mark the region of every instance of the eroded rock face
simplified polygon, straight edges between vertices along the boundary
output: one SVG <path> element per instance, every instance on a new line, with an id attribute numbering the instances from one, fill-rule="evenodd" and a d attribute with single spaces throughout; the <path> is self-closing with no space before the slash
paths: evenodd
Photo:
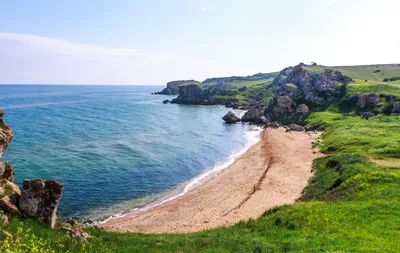
<path id="1" fill-rule="evenodd" d="M 204 98 L 204 93 L 202 89 L 199 85 L 195 84 L 188 84 L 190 85 L 185 85 L 179 86 L 179 96 L 175 99 L 172 100 L 171 103 L 184 104 L 203 104 L 205 99 Z"/>
<path id="2" fill-rule="evenodd" d="M 0 158 L 6 149 L 11 141 L 14 135 L 14 134 L 11 128 L 3 121 L 4 111 L 0 109 Z"/>
<path id="3" fill-rule="evenodd" d="M 12 165 L 8 163 L 4 164 L 0 161 L 0 179 L 5 179 L 11 182 L 14 182 L 14 175 L 15 175 L 13 166 L 10 166 Z"/>
<path id="4" fill-rule="evenodd" d="M 225 122 L 230 124 L 235 123 L 240 121 L 241 120 L 237 117 L 236 116 L 233 112 L 230 111 L 222 118 Z"/>
<path id="5" fill-rule="evenodd" d="M 159 94 L 170 95 L 179 94 L 179 86 L 183 85 L 194 84 L 199 84 L 199 82 L 194 80 L 180 80 L 178 81 L 172 81 L 167 83 L 167 87 L 165 88 L 160 92 L 156 92 L 155 94 Z"/>
<path id="6" fill-rule="evenodd" d="M 304 127 L 296 124 L 290 124 L 289 128 L 290 128 L 291 131 L 304 131 L 305 129 Z"/>
<path id="7" fill-rule="evenodd" d="M 357 106 L 362 109 L 369 108 L 374 109 L 372 108 L 376 108 L 376 106 L 378 103 L 378 94 L 376 93 L 372 93 L 368 94 L 363 94 L 358 97 L 358 99 Z"/>
<path id="8" fill-rule="evenodd" d="M 24 180 L 22 189 L 22 193 L 19 202 L 20 209 L 24 212 L 30 216 L 37 218 L 46 224 L 48 224 L 53 229 L 56 222 L 56 214 L 57 210 L 61 197 L 63 189 L 63 184 L 56 181 L 37 179 L 32 180 Z"/>

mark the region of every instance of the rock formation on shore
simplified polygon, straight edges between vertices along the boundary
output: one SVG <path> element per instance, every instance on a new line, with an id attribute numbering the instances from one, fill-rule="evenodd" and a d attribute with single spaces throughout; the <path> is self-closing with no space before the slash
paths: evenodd
<path id="1" fill-rule="evenodd" d="M 7 216 L 7 222 L 10 217 L 17 215 L 26 215 L 33 217 L 46 224 L 51 228 L 54 228 L 56 217 L 57 208 L 62 195 L 63 185 L 57 181 L 37 179 L 35 180 L 24 180 L 22 192 L 14 180 L 14 169 L 11 164 L 0 161 L 0 208 Z M 4 113 L 0 108 L 0 157 L 7 148 L 11 141 L 14 135 L 13 131 L 3 120 Z"/>
<path id="2" fill-rule="evenodd" d="M 193 80 L 181 80 L 177 81 L 172 81 L 167 83 L 167 87 L 165 88 L 160 92 L 153 93 L 156 94 L 171 95 L 175 95 L 179 94 L 179 86 L 183 85 L 196 84 L 200 84 L 200 82 Z"/>

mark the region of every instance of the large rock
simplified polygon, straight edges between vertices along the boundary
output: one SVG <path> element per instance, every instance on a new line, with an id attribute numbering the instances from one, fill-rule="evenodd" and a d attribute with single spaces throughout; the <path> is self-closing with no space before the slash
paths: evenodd
<path id="1" fill-rule="evenodd" d="M 274 109 L 273 110 L 273 114 L 278 117 L 294 112 L 295 108 L 296 108 L 296 104 L 290 97 L 286 96 L 279 96 L 276 100 L 276 105 Z"/>
<path id="2" fill-rule="evenodd" d="M 263 116 L 263 112 L 261 107 L 253 107 L 244 114 L 241 120 L 244 122 L 248 122 L 261 123 L 262 121 L 261 117 Z"/>
<path id="3" fill-rule="evenodd" d="M 290 128 L 291 131 L 304 131 L 305 129 L 304 127 L 296 124 L 290 124 L 289 128 Z"/>
<path id="4" fill-rule="evenodd" d="M 227 123 L 232 124 L 230 123 L 235 123 L 240 121 L 241 120 L 237 117 L 236 116 L 233 112 L 229 111 L 222 119 Z"/>
<path id="5" fill-rule="evenodd" d="M 376 108 L 378 101 L 378 94 L 376 93 L 372 93 L 368 94 L 363 94 L 358 97 L 358 99 L 357 106 L 362 109 L 369 108 L 371 109 Z"/>
<path id="6" fill-rule="evenodd" d="M 396 114 L 400 113 L 400 101 L 397 101 L 393 106 L 392 113 Z"/>
<path id="7" fill-rule="evenodd" d="M 37 218 L 46 224 L 50 226 L 50 228 L 54 228 L 56 221 L 56 214 L 57 210 L 62 194 L 63 188 L 63 184 L 59 182 L 50 180 L 35 179 L 33 180 L 24 180 L 23 184 L 21 197 L 19 202 L 20 210 L 24 212 L 30 216 Z"/>
<path id="8" fill-rule="evenodd" d="M 183 85 L 194 84 L 200 84 L 200 82 L 193 80 L 180 80 L 178 81 L 172 81 L 167 83 L 167 87 L 165 88 L 160 92 L 156 92 L 155 94 L 159 94 L 170 95 L 179 94 L 179 86 Z"/>
<path id="9" fill-rule="evenodd" d="M 299 114 L 304 115 L 304 116 L 309 114 L 310 112 L 308 106 L 305 104 L 301 104 L 299 105 L 298 105 L 296 109 L 296 113 Z"/>

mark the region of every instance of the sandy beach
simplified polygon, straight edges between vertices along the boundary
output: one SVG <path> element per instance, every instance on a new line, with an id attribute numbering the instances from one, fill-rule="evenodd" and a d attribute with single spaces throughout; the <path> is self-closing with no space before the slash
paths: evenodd
<path id="1" fill-rule="evenodd" d="M 232 225 L 240 221 L 259 217 L 267 210 L 273 207 L 293 203 L 300 197 L 309 180 L 312 176 L 312 160 L 322 155 L 312 148 L 312 141 L 319 135 L 312 132 L 285 132 L 284 128 L 278 129 L 267 129 L 260 132 L 261 140 L 230 166 L 211 179 L 178 198 L 156 207 L 151 208 L 146 211 L 111 220 L 101 226 L 105 230 L 125 232 L 156 233 L 186 233 L 223 226 Z"/>

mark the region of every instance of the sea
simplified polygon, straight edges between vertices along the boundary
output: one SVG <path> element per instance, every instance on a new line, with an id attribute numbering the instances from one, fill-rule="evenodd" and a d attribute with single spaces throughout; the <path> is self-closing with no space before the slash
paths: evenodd
<path id="1" fill-rule="evenodd" d="M 0 85 L 0 107 L 5 113 L 4 120 L 14 130 L 15 136 L 2 158 L 3 162 L 7 161 L 14 165 L 16 181 L 21 187 L 24 179 L 40 178 L 61 181 L 65 186 L 57 214 L 62 218 L 71 216 L 82 219 L 104 219 L 117 214 L 164 203 L 184 194 L 192 188 L 216 175 L 259 140 L 259 129 L 253 126 L 242 124 L 228 125 L 223 122 L 222 117 L 230 110 L 222 106 L 207 106 L 163 104 L 162 100 L 175 98 L 176 96 L 154 95 L 150 93 L 162 90 L 163 86 L 123 86 L 111 85 L 107 86 L 51 85 Z M 244 112 L 233 110 L 235 114 L 240 115 Z"/>

